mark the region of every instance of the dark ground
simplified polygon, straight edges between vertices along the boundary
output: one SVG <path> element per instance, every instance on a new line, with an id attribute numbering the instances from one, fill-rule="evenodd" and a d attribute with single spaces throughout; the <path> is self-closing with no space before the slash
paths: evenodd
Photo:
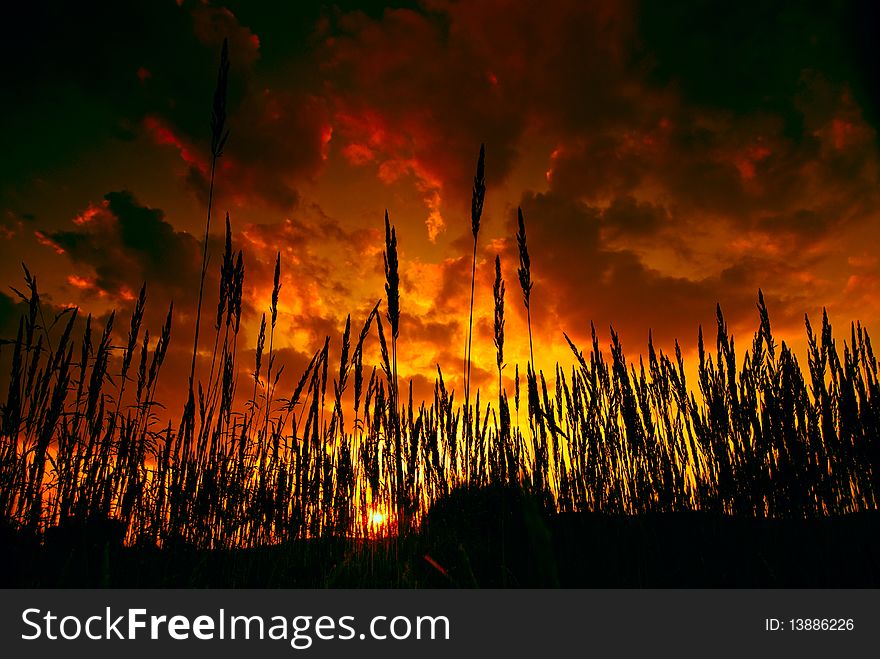
<path id="1" fill-rule="evenodd" d="M 164 547 L 124 547 L 114 526 L 104 521 L 53 529 L 43 541 L 0 526 L 0 585 L 9 587 L 612 587 L 880 587 L 880 512 L 805 520 L 762 520 L 695 513 L 673 513 L 632 516 L 550 513 L 532 498 L 508 489 L 487 493 L 458 492 L 434 507 L 420 531 L 400 540 L 321 539 L 249 550 L 202 551 L 183 545 Z"/>

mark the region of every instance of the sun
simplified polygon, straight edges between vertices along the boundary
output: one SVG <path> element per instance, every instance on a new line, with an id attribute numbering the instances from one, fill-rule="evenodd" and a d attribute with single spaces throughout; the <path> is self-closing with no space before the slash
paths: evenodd
<path id="1" fill-rule="evenodd" d="M 372 527 L 379 527 L 385 524 L 387 517 L 384 513 L 377 509 L 372 509 L 369 511 L 368 518 L 369 522 Z"/>
<path id="2" fill-rule="evenodd" d="M 366 514 L 367 534 L 373 537 L 380 537 L 389 535 L 393 524 L 393 518 L 388 509 L 381 506 L 373 505 L 367 509 Z"/>

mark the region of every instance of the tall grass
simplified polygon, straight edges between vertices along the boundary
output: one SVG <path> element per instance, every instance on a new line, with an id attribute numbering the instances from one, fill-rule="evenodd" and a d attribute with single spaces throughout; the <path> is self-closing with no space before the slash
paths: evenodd
<path id="1" fill-rule="evenodd" d="M 472 192 L 471 215 L 471 228 L 473 239 L 473 249 L 470 300 L 467 337 L 465 354 L 464 387 L 465 403 L 464 408 L 466 432 L 471 426 L 471 409 L 470 404 L 473 327 L 473 318 L 478 241 L 482 212 L 484 204 L 486 187 L 485 182 L 485 146 L 481 144 Z M 465 435 L 465 456 L 471 456 L 471 444 L 473 437 L 469 434 Z M 467 457 L 466 464 L 470 465 Z"/>
<path id="2" fill-rule="evenodd" d="M 462 454 L 464 413 L 438 371 L 433 401 L 398 400 L 394 366 L 375 307 L 368 316 L 352 351 L 349 318 L 342 335 L 340 372 L 333 385 L 330 417 L 324 417 L 330 337 L 317 351 L 287 398 L 274 399 L 274 365 L 264 369 L 262 344 L 257 347 L 253 389 L 244 409 L 235 404 L 239 292 L 229 299 L 220 322 L 216 373 L 201 386 L 195 443 L 187 449 L 182 431 L 158 424 L 154 394 L 171 335 L 171 310 L 155 342 L 140 327 L 147 296 L 143 290 L 132 314 L 125 344 L 114 348 L 112 315 L 96 339 L 89 318 L 75 346 L 76 311 L 67 312 L 47 325 L 39 320 L 42 307 L 35 279 L 27 273 L 26 311 L 13 342 L 7 394 L 0 419 L 0 510 L 6 523 L 38 533 L 71 519 L 113 518 L 123 526 L 129 542 L 184 542 L 203 547 L 254 546 L 306 537 L 376 533 L 369 510 L 416 518 L 457 485 L 515 485 L 548 496 L 559 510 L 637 514 L 655 511 L 695 510 L 760 517 L 796 517 L 832 515 L 877 508 L 879 406 L 877 365 L 866 329 L 854 324 L 841 354 L 826 315 L 816 333 L 808 323 L 807 377 L 789 347 L 775 344 L 763 299 L 758 302 L 759 327 L 745 353 L 738 355 L 719 309 L 714 351 L 700 339 L 696 388 L 687 383 L 680 348 L 670 357 L 648 342 L 646 359 L 628 363 L 617 335 L 612 333 L 610 355 L 601 350 L 595 332 L 587 354 L 571 343 L 575 363 L 569 370 L 557 365 L 550 387 L 543 372 L 530 373 L 528 425 L 511 423 L 508 401 L 500 385 L 496 407 L 477 408 L 470 430 L 475 442 L 473 458 Z M 379 342 L 381 369 L 366 367 L 371 334 Z M 240 291 L 240 268 L 232 270 L 229 290 Z M 351 399 L 344 396 L 350 375 L 355 389 Z M 351 426 L 343 421 L 350 404 L 354 406 Z"/>
<path id="3" fill-rule="evenodd" d="M 392 352 L 390 368 L 387 357 L 387 351 L 379 320 L 380 337 L 386 369 L 386 375 L 389 379 L 389 398 L 391 433 L 393 437 L 394 455 L 393 462 L 395 467 L 394 478 L 395 501 L 399 517 L 404 516 L 406 494 L 404 490 L 403 465 L 403 450 L 401 442 L 401 432 L 399 411 L 400 407 L 397 368 L 397 343 L 399 335 L 400 309 L 399 275 L 396 230 L 390 225 L 387 210 L 385 214 L 385 241 L 384 264 L 386 282 L 385 286 L 387 307 L 386 316 L 390 324 L 392 335 Z"/>

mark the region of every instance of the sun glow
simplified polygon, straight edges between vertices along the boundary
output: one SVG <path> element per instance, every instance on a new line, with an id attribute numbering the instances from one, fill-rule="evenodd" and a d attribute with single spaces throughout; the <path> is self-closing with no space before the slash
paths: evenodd
<path id="1" fill-rule="evenodd" d="M 376 537 L 389 535 L 391 530 L 391 521 L 388 511 L 378 506 L 371 506 L 368 510 L 366 515 L 367 527 L 367 531 L 370 536 Z"/>

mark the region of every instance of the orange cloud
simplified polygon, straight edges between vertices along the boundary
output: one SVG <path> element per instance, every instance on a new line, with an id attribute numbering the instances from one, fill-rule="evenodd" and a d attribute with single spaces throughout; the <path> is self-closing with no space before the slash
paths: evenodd
<path id="1" fill-rule="evenodd" d="M 95 284 L 94 279 L 87 278 L 76 275 L 70 275 L 66 278 L 68 283 L 76 288 L 81 289 L 91 289 L 95 288 Z"/>
<path id="2" fill-rule="evenodd" d="M 188 144 L 157 116 L 149 115 L 144 120 L 144 125 L 151 136 L 158 145 L 166 145 L 174 147 L 178 152 L 181 159 L 188 165 L 196 168 L 204 176 L 209 175 L 209 166 L 206 158 L 200 154 L 200 150 L 196 149 L 192 145 Z"/>
<path id="3" fill-rule="evenodd" d="M 42 232 L 42 231 L 37 230 L 33 232 L 35 237 L 40 244 L 50 248 L 60 255 L 65 253 L 65 249 L 59 245 L 56 241 Z"/>

